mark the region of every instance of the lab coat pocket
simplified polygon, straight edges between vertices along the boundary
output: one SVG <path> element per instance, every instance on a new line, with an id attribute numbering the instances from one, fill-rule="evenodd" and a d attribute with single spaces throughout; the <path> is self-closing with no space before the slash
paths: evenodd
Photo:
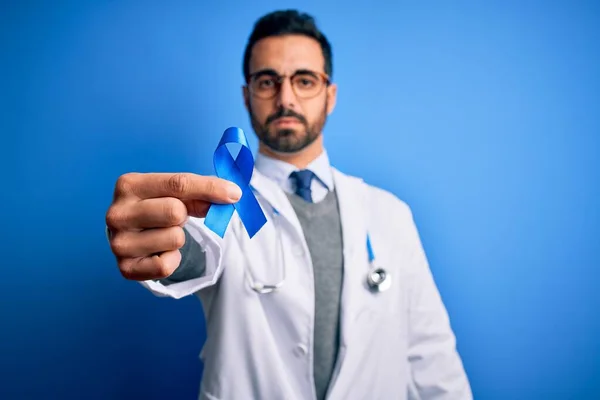
<path id="1" fill-rule="evenodd" d="M 356 316 L 356 321 L 361 324 L 372 324 L 382 320 L 395 319 L 400 317 L 400 310 L 401 306 L 398 302 L 398 297 L 392 287 L 387 291 L 382 293 L 372 292 L 367 288 L 365 288 L 365 294 L 363 297 L 363 304 Z"/>

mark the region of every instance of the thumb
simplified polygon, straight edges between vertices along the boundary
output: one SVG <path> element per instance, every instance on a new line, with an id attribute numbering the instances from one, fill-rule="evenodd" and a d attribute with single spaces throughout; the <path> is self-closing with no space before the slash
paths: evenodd
<path id="1" fill-rule="evenodd" d="M 211 203 L 205 201 L 199 200 L 183 200 L 184 203 L 187 209 L 188 216 L 199 218 L 204 218 L 206 215 L 211 204 Z"/>
<path id="2" fill-rule="evenodd" d="M 187 209 L 188 216 L 199 218 L 205 218 L 211 205 L 211 203 L 205 201 L 199 200 L 183 200 L 184 203 Z M 236 202 L 231 202 L 234 203 Z"/>

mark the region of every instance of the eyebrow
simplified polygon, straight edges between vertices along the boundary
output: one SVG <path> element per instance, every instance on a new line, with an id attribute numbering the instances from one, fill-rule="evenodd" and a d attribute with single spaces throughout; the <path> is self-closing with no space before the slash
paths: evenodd
<path id="1" fill-rule="evenodd" d="M 250 77 L 254 76 L 259 77 L 257 76 L 267 75 L 279 76 L 278 72 L 273 69 L 265 68 L 267 69 L 262 69 L 249 74 Z"/>
<path id="2" fill-rule="evenodd" d="M 267 68 L 256 71 L 256 72 L 252 73 L 248 75 L 251 76 L 259 77 L 263 75 L 280 76 L 278 72 L 273 69 Z M 307 74 L 316 75 L 314 71 L 307 69 L 299 69 L 294 71 L 292 75 L 299 74 Z"/>

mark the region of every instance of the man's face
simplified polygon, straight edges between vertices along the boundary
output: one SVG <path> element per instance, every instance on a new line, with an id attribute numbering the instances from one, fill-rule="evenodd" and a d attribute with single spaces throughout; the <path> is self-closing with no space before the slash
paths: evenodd
<path id="1" fill-rule="evenodd" d="M 271 150 L 278 153 L 296 153 L 306 148 L 320 136 L 328 114 L 332 113 L 335 103 L 336 89 L 335 85 L 326 85 L 326 77 L 324 73 L 324 57 L 319 43 L 314 39 L 299 35 L 287 35 L 262 39 L 255 44 L 252 50 L 249 72 L 252 78 L 244 90 L 245 103 L 250 115 L 252 125 L 260 141 Z M 316 90 L 318 84 L 322 89 Z"/>

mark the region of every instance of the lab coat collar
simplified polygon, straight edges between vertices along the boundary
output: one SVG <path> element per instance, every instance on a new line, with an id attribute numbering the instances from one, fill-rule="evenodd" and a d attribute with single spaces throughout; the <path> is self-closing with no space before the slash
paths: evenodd
<path id="1" fill-rule="evenodd" d="M 257 153 L 255 161 L 255 168 L 264 176 L 274 181 L 288 192 L 292 192 L 291 185 L 289 178 L 291 173 L 299 169 L 295 166 L 284 161 L 272 158 L 261 153 Z M 312 171 L 320 182 L 331 192 L 335 186 L 329 158 L 325 149 L 323 152 L 305 168 Z"/>

